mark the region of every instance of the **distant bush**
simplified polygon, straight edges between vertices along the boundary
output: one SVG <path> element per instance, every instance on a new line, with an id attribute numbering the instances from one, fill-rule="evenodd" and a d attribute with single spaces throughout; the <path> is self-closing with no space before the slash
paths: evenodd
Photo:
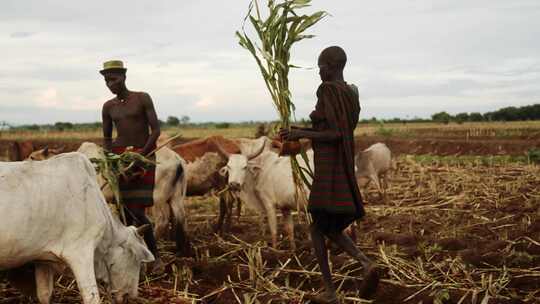
<path id="1" fill-rule="evenodd" d="M 394 129 L 390 128 L 386 128 L 384 125 L 384 123 L 380 122 L 378 127 L 375 132 L 376 135 L 386 137 L 391 137 L 397 131 Z"/>
<path id="2" fill-rule="evenodd" d="M 215 124 L 215 127 L 218 129 L 226 129 L 230 128 L 230 126 L 231 124 L 227 122 L 222 122 L 224 123 L 219 123 Z"/>
<path id="3" fill-rule="evenodd" d="M 70 130 L 74 127 L 72 123 L 68 122 L 56 122 L 54 126 L 55 129 L 59 131 Z"/>
<path id="4" fill-rule="evenodd" d="M 528 158 L 531 163 L 535 163 L 540 164 L 540 149 L 530 149 L 527 154 Z"/>

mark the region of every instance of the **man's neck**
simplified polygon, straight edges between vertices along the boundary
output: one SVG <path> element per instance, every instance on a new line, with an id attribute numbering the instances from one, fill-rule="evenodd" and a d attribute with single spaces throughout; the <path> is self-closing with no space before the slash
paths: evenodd
<path id="1" fill-rule="evenodd" d="M 118 94 L 117 95 L 117 99 L 122 101 L 127 99 L 127 96 L 128 98 L 130 92 L 129 91 L 127 88 L 123 90 Z"/>
<path id="2" fill-rule="evenodd" d="M 336 81 L 345 82 L 344 78 L 343 73 L 339 73 L 337 74 L 332 77 L 331 77 L 329 81 Z"/>

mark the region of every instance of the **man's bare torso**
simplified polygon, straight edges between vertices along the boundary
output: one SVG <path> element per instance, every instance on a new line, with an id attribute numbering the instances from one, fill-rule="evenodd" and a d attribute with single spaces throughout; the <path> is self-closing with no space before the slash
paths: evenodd
<path id="1" fill-rule="evenodd" d="M 129 92 L 128 96 L 123 102 L 116 98 L 107 101 L 104 107 L 105 110 L 109 115 L 113 122 L 117 132 L 117 137 L 113 140 L 112 145 L 114 147 L 127 147 L 125 146 L 143 147 L 147 142 L 149 135 L 149 122 L 146 113 L 146 108 L 145 99 L 149 99 L 148 94 L 141 92 Z"/>

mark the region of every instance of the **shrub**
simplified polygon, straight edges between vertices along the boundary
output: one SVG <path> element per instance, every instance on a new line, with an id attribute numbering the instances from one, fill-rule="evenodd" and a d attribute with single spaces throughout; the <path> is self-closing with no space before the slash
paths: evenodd
<path id="1" fill-rule="evenodd" d="M 228 129 L 230 127 L 230 123 L 226 122 L 222 122 L 224 123 L 218 123 L 214 126 L 218 129 Z"/>
<path id="2" fill-rule="evenodd" d="M 540 149 L 530 149 L 527 154 L 528 158 L 531 163 L 540 163 Z"/>

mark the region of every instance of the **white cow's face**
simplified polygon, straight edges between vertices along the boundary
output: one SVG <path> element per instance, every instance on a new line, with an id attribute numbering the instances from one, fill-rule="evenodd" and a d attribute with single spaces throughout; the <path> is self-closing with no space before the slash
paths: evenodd
<path id="1" fill-rule="evenodd" d="M 127 297 L 136 298 L 138 294 L 138 289 L 140 269 L 143 262 L 150 262 L 154 261 L 154 257 L 147 248 L 142 238 L 138 235 L 135 227 L 131 226 L 126 228 L 128 229 L 128 236 L 125 241 L 117 246 L 110 248 L 105 260 L 107 273 L 97 272 L 98 278 L 109 283 L 110 290 L 116 303 L 124 303 Z"/>
<path id="2" fill-rule="evenodd" d="M 240 191 L 245 181 L 248 164 L 248 160 L 246 156 L 239 154 L 232 154 L 229 158 L 227 165 L 220 170 L 220 174 L 224 176 L 228 175 L 228 184 L 230 189 L 234 191 Z"/>

